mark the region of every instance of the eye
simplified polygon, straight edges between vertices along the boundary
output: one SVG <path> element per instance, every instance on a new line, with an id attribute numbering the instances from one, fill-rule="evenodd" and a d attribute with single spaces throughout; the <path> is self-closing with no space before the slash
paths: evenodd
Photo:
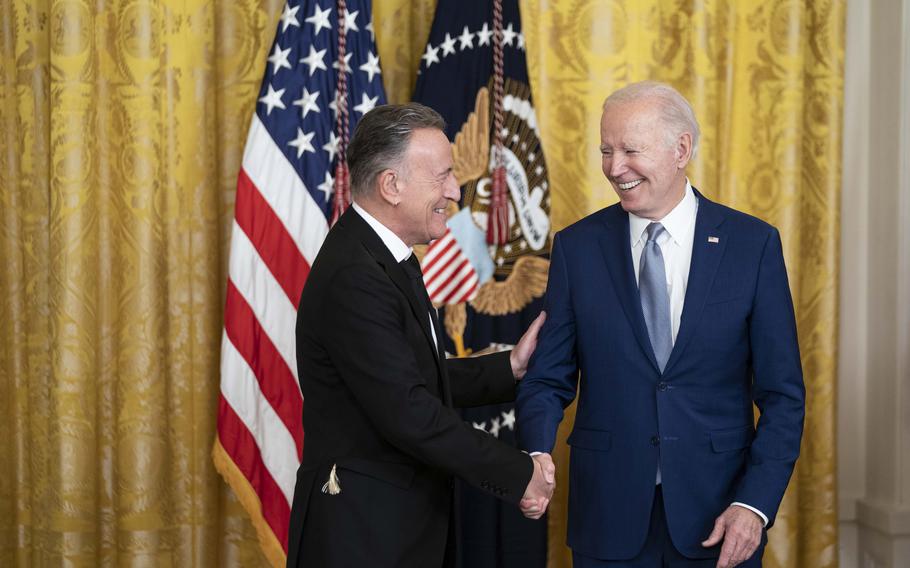
<path id="1" fill-rule="evenodd" d="M 612 155 L 612 150 L 602 148 L 601 151 L 602 155 L 608 157 Z"/>

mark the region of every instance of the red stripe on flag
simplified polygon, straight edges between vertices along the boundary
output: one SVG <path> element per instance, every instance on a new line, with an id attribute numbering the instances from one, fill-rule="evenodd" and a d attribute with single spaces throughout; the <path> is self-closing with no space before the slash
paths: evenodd
<path id="1" fill-rule="evenodd" d="M 477 287 L 475 276 L 472 273 L 468 273 L 441 303 L 450 304 L 466 302 Z M 471 279 L 474 279 L 474 283 L 464 292 L 464 286 L 468 285 Z"/>
<path id="2" fill-rule="evenodd" d="M 435 255 L 423 268 L 423 272 L 425 273 L 431 270 L 435 265 L 455 244 L 455 240 L 454 238 L 450 240 L 438 251 L 434 251 Z"/>
<path id="3" fill-rule="evenodd" d="M 290 506 L 281 490 L 262 461 L 259 448 L 246 426 L 225 399 L 219 396 L 218 437 L 223 447 L 259 497 L 263 517 L 281 544 L 282 548 L 287 552 L 287 540 L 290 511 Z"/>
<path id="4" fill-rule="evenodd" d="M 297 447 L 298 459 L 302 459 L 302 452 L 304 436 L 301 421 L 303 402 L 297 381 L 289 368 L 267 334 L 262 328 L 249 305 L 229 278 L 226 291 L 225 330 L 229 339 L 249 365 L 255 375 L 264 396 L 291 434 Z"/>
<path id="5" fill-rule="evenodd" d="M 235 212 L 235 220 L 250 240 L 262 259 L 295 307 L 298 305 L 303 287 L 309 272 L 309 264 L 304 257 L 278 217 L 242 168 L 238 176 Z"/>
<path id="6" fill-rule="evenodd" d="M 460 277 L 456 285 L 452 286 L 450 290 L 445 295 L 442 300 L 444 303 L 448 303 L 453 296 L 458 293 L 458 292 L 466 280 L 472 277 L 474 271 L 469 265 L 468 259 L 464 257 L 464 260 L 452 271 L 451 280 L 454 280 Z M 461 274 L 465 266 L 469 266 L 469 269 L 462 277 Z"/>

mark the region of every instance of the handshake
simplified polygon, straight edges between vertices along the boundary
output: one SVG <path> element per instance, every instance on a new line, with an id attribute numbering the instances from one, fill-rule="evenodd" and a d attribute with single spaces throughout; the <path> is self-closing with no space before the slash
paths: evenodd
<path id="1" fill-rule="evenodd" d="M 555 489 L 555 465 L 550 454 L 546 453 L 542 453 L 532 456 L 534 467 L 532 477 L 520 502 L 520 509 L 527 518 L 538 519 L 544 514 Z"/>

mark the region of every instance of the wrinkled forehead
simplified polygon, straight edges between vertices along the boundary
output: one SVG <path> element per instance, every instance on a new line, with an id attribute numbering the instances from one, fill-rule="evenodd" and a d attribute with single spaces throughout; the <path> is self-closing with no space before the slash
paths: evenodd
<path id="1" fill-rule="evenodd" d="M 443 131 L 435 128 L 419 128 L 412 132 L 405 158 L 406 164 L 411 167 L 421 167 L 436 170 L 444 170 L 451 167 L 452 157 L 451 145 Z"/>
<path id="2" fill-rule="evenodd" d="M 608 103 L 604 108 L 601 119 L 600 129 L 602 141 L 606 143 L 637 142 L 642 142 L 662 136 L 663 127 L 660 120 L 659 108 L 653 100 L 644 99 L 635 101 Z"/>

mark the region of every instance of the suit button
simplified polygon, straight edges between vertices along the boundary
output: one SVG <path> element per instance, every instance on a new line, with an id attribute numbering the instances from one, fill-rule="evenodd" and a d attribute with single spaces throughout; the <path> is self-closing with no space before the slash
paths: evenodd
<path id="1" fill-rule="evenodd" d="M 655 436 L 652 436 L 650 440 L 650 444 L 653 446 L 657 446 L 660 444 L 660 440 L 659 437 Z"/>
<path id="2" fill-rule="evenodd" d="M 668 388 L 668 384 L 665 382 L 660 382 L 657 387 L 659 391 L 666 391 Z"/>

